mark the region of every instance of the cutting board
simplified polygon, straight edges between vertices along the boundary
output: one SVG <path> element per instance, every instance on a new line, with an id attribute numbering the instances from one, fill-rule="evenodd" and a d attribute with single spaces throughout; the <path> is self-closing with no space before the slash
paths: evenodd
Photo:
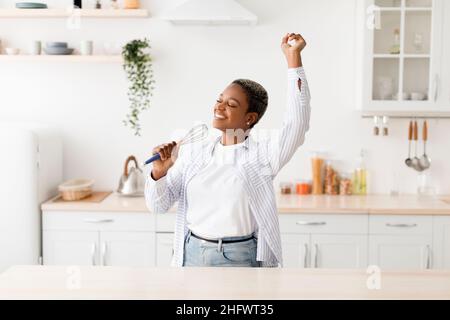
<path id="1" fill-rule="evenodd" d="M 111 191 L 102 192 L 98 191 L 100 192 L 93 192 L 92 195 L 86 198 L 80 200 L 72 201 L 67 201 L 63 200 L 61 196 L 52 201 L 55 202 L 80 202 L 95 203 L 99 203 L 101 202 L 108 196 L 113 192 Z"/>

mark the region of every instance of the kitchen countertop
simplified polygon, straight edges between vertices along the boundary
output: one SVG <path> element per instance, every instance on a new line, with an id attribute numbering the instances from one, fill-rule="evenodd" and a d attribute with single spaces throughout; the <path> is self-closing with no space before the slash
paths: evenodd
<path id="1" fill-rule="evenodd" d="M 283 195 L 277 194 L 277 201 L 278 211 L 281 213 L 317 213 L 330 214 L 334 213 L 339 214 L 370 214 L 374 215 L 381 214 L 412 215 L 450 215 L 450 196 L 422 197 L 415 195 L 402 195 L 398 196 L 380 195 L 354 196 L 313 196 Z M 42 204 L 42 211 L 81 211 L 104 212 L 150 212 L 147 208 L 143 197 L 130 198 L 121 196 L 116 193 L 113 193 L 100 203 L 74 202 L 53 202 L 54 198 Z M 175 212 L 175 208 L 171 208 L 170 212 Z"/>
<path id="2" fill-rule="evenodd" d="M 295 300 L 306 299 L 450 299 L 450 271 L 429 270 L 425 271 L 386 271 L 381 273 L 380 290 L 368 289 L 366 284 L 369 276 L 365 270 L 342 270 L 275 268 L 140 268 L 118 267 L 76 267 L 54 266 L 14 266 L 0 275 L 0 299 L 173 299 L 202 299 L 206 300 L 219 299 L 274 299 L 291 299 Z"/>

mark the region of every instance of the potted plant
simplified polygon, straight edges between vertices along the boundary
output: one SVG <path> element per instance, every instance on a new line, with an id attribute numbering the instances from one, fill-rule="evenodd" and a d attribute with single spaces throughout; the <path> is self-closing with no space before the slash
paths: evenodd
<path id="1" fill-rule="evenodd" d="M 150 96 L 152 96 L 154 87 L 152 86 L 155 82 L 153 78 L 152 60 L 149 52 L 150 47 L 148 39 L 141 40 L 137 39 L 129 42 L 123 47 L 122 54 L 124 61 L 123 67 L 130 83 L 128 90 L 128 96 L 130 103 L 130 109 L 124 121 L 125 126 L 130 126 L 136 136 L 140 136 L 141 127 L 139 121 L 141 112 L 147 110 L 150 106 Z"/>

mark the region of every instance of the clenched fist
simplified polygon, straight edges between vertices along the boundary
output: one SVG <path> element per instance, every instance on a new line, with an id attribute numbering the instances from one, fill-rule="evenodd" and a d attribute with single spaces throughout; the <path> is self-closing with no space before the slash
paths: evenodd
<path id="1" fill-rule="evenodd" d="M 172 167 L 176 160 L 178 153 L 178 146 L 176 142 L 172 141 L 171 143 L 163 144 L 158 146 L 153 149 L 153 154 L 160 154 L 160 159 L 153 162 L 153 166 L 151 174 L 154 180 L 158 180 L 167 174 L 167 171 Z"/>
<path id="2" fill-rule="evenodd" d="M 306 47 L 306 42 L 303 37 L 299 34 L 291 33 L 287 33 L 282 39 L 281 48 L 286 57 L 289 68 L 296 68 L 302 66 L 301 55 L 301 51 Z"/>

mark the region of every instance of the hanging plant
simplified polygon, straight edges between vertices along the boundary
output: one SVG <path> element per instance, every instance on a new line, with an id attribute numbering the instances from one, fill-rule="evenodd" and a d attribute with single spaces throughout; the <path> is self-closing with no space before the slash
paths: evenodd
<path id="1" fill-rule="evenodd" d="M 154 87 L 152 86 L 155 82 L 153 79 L 152 60 L 148 50 L 152 47 L 150 47 L 148 39 L 136 40 L 131 41 L 124 46 L 122 50 L 122 54 L 124 61 L 123 67 L 130 83 L 128 90 L 128 96 L 130 103 L 130 108 L 123 125 L 131 127 L 131 128 L 136 136 L 140 136 L 141 127 L 140 124 L 140 113 L 150 108 L 150 96 L 152 96 Z"/>

